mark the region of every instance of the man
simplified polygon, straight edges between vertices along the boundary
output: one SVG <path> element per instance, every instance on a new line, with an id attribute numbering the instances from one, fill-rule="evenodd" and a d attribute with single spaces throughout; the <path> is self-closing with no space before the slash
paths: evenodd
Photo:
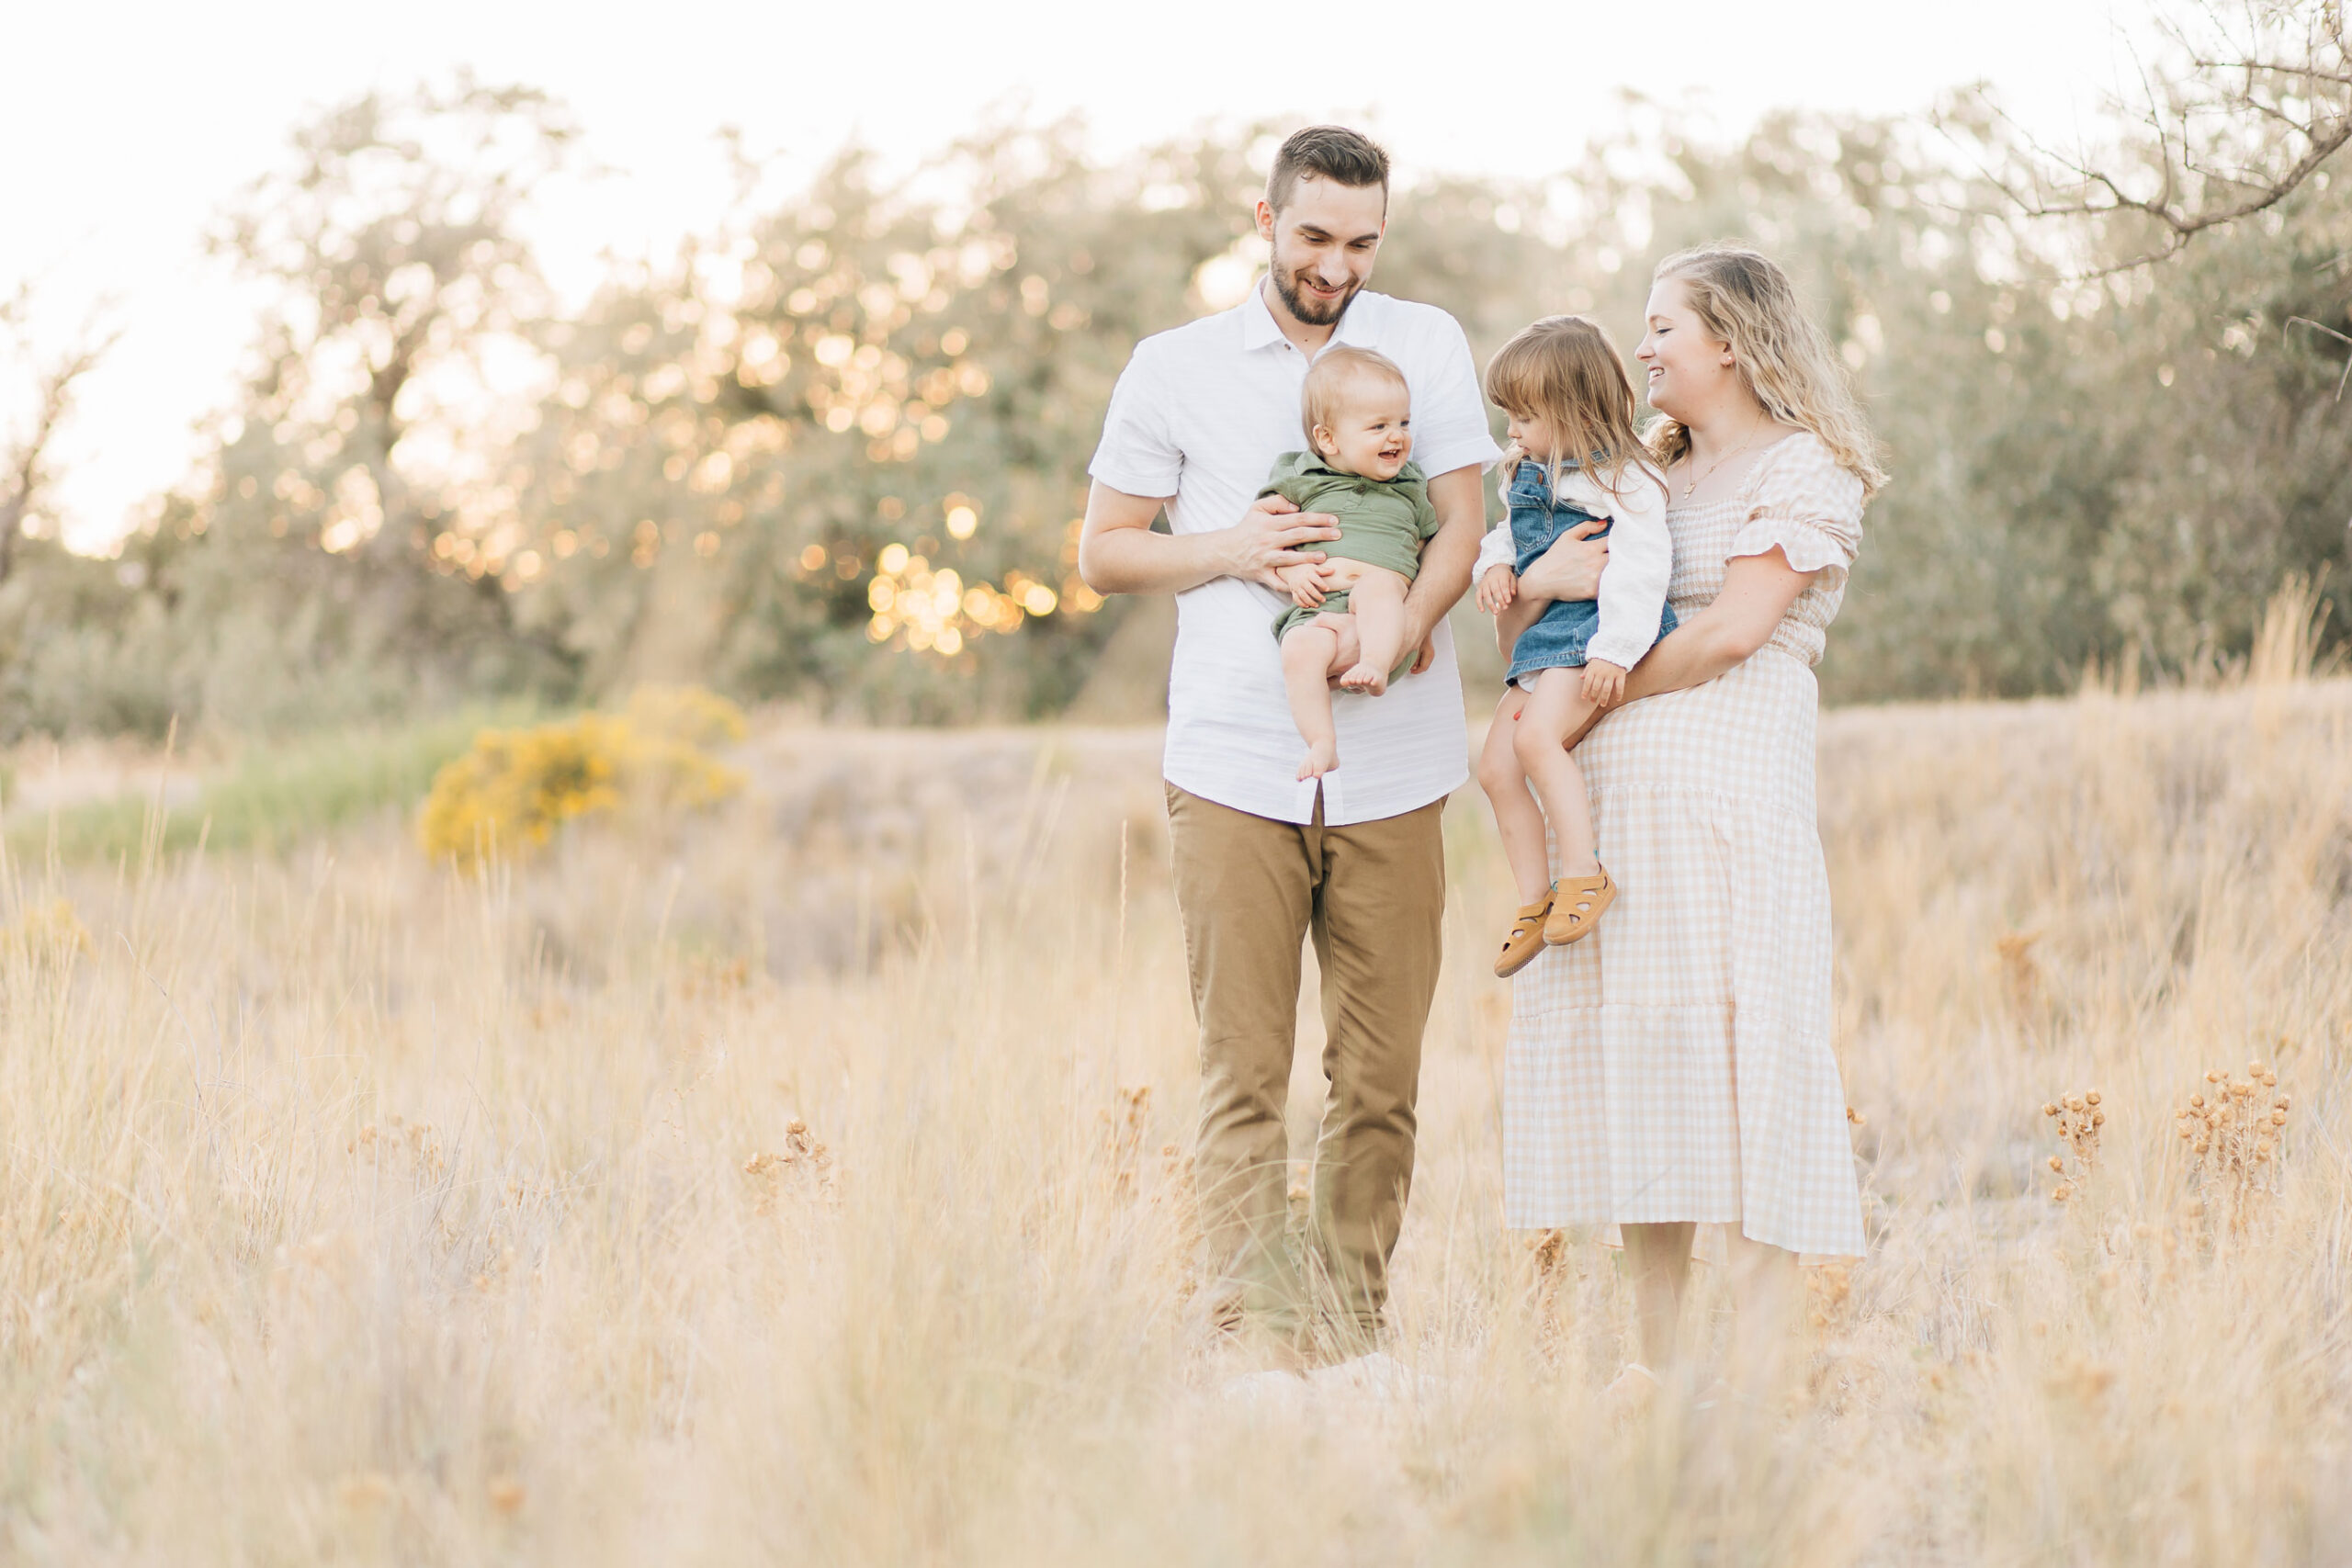
<path id="1" fill-rule="evenodd" d="M 1387 1270 L 1412 1174 L 1420 1042 L 1440 966 L 1444 878 L 1440 811 L 1467 772 L 1464 706 L 1444 615 L 1465 590 L 1484 525 L 1482 471 L 1498 458 L 1464 334 L 1443 310 L 1365 291 L 1387 217 L 1388 156 L 1358 132 L 1319 126 L 1296 132 L 1280 149 L 1255 219 L 1272 251 L 1269 274 L 1239 307 L 1143 341 L 1116 386 L 1096 457 L 1080 549 L 1080 576 L 1098 592 L 1179 594 L 1164 764 L 1177 893 L 1200 1032 L 1203 1084 L 1195 1171 L 1220 1325 L 1256 1324 L 1290 1349 L 1306 1350 L 1324 1304 L 1342 1351 L 1369 1349 L 1387 1295 Z M 1333 343 L 1377 350 L 1403 368 L 1409 385 L 1414 450 L 1440 522 L 1406 602 L 1406 638 L 1417 662 L 1385 694 L 1335 696 L 1340 767 L 1318 779 L 1297 779 L 1303 745 L 1290 714 L 1272 619 L 1284 603 L 1274 573 L 1338 535 L 1333 518 L 1255 495 L 1279 453 L 1301 448 L 1300 390 L 1309 362 Z M 1305 938 L 1312 933 L 1321 972 L 1328 1089 L 1315 1163 L 1309 1246 L 1320 1289 L 1313 1295 L 1286 1247 L 1287 1157 L 1284 1115 Z M 1164 507 L 1170 531 L 1151 530 Z"/>

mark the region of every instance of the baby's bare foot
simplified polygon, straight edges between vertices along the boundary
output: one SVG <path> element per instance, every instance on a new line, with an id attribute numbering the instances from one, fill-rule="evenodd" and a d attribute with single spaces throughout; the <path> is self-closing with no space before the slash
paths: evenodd
<path id="1" fill-rule="evenodd" d="M 1338 764 L 1335 739 L 1310 743 L 1307 754 L 1296 776 L 1301 781 L 1317 778 L 1335 769 Z"/>
<path id="2" fill-rule="evenodd" d="M 1361 662 L 1347 671 L 1340 679 L 1343 689 L 1375 695 L 1384 694 L 1387 684 L 1387 673 L 1385 670 L 1369 663 Z"/>

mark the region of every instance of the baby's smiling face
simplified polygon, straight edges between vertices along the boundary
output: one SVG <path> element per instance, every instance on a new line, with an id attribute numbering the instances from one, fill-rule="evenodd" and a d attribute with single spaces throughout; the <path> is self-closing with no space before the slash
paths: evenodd
<path id="1" fill-rule="evenodd" d="M 1412 445 L 1408 391 L 1384 377 L 1358 377 L 1334 416 L 1334 425 L 1317 425 L 1312 434 L 1317 455 L 1334 469 L 1383 480 L 1394 479 L 1409 457 Z"/>

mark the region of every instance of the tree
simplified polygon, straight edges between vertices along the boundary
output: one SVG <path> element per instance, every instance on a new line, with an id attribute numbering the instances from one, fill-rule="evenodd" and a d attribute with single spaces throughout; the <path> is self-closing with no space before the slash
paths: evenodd
<path id="1" fill-rule="evenodd" d="M 547 316 L 548 298 L 516 220 L 539 181 L 569 162 L 576 133 L 565 110 L 534 89 L 487 86 L 463 76 L 450 87 L 361 96 L 298 130 L 289 164 L 254 182 L 217 230 L 215 249 L 271 290 L 242 401 L 219 424 L 204 487 L 185 497 L 170 521 L 190 542 L 168 561 L 168 584 L 193 628 L 219 627 L 205 701 L 265 723 L 271 705 L 315 708 L 322 682 L 341 690 L 332 705 L 362 710 L 414 701 L 418 686 L 475 689 L 563 678 L 560 659 L 515 630 L 498 570 L 520 541 L 516 495 L 529 481 L 508 466 L 542 364 L 532 341 Z"/>
<path id="2" fill-rule="evenodd" d="M 25 525 L 50 478 L 51 446 L 70 412 L 75 384 L 97 364 L 117 337 L 85 327 L 76 345 L 42 362 L 27 329 L 32 290 L 25 284 L 11 299 L 0 303 L 0 329 L 12 338 L 17 357 L 35 367 L 30 426 L 8 444 L 0 458 L 0 584 L 5 584 L 13 573 Z"/>
<path id="3" fill-rule="evenodd" d="M 2159 17 L 2159 51 L 2143 71 L 2141 99 L 2110 106 L 2127 129 L 2118 143 L 2103 150 L 2057 152 L 2026 134 L 1980 94 L 1974 112 L 1950 120 L 1989 150 L 1988 169 L 2014 210 L 2032 219 L 2079 219 L 2122 226 L 2098 266 L 2118 271 L 2177 254 L 2199 236 L 2267 212 L 2308 184 L 2327 185 L 2325 167 L 2352 138 L 2352 45 L 2347 45 L 2341 0 L 2206 0 Z"/>

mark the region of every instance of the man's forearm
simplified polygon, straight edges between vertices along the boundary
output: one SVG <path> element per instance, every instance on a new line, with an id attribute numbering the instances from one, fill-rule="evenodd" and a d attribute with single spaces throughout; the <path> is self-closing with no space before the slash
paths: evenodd
<path id="1" fill-rule="evenodd" d="M 1105 529 L 1081 541 L 1080 576 L 1096 593 L 1105 594 L 1179 593 L 1229 572 L 1221 554 L 1226 530 L 1180 536 L 1156 533 L 1148 528 L 1120 527 Z"/>
<path id="2" fill-rule="evenodd" d="M 1424 549 L 1420 566 L 1406 600 L 1408 641 L 1415 645 L 1429 635 L 1467 591 L 1486 526 L 1479 470 L 1466 468 L 1439 477 L 1430 483 L 1431 498 L 1440 516 L 1440 526 Z"/>

